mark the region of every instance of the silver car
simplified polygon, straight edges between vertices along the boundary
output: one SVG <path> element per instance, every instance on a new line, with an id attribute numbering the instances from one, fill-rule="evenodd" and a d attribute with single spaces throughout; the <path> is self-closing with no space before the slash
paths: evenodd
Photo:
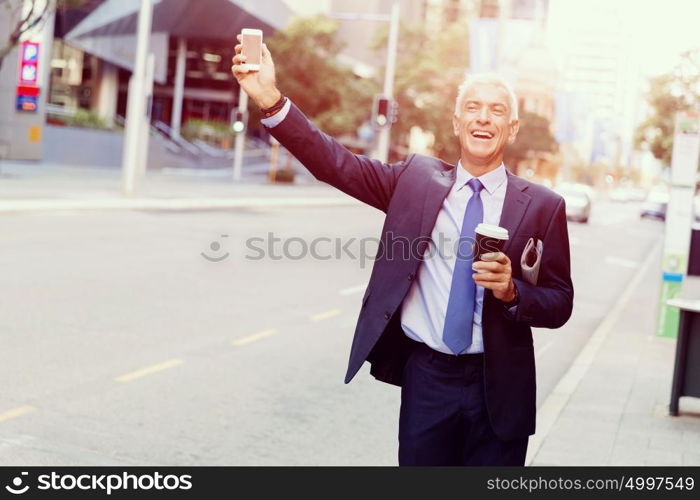
<path id="1" fill-rule="evenodd" d="M 590 193 L 590 188 L 587 186 L 572 184 L 566 184 L 558 187 L 555 191 L 565 198 L 567 219 L 583 223 L 587 223 L 590 217 L 592 202 L 592 197 Z"/>

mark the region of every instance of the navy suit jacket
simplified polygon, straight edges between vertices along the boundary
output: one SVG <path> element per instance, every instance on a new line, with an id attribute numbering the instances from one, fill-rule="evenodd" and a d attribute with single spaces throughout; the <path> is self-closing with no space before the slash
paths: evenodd
<path id="1" fill-rule="evenodd" d="M 389 164 L 351 153 L 333 139 L 316 128 L 293 104 L 283 122 L 269 130 L 316 178 L 386 213 L 381 239 L 368 286 L 364 295 L 351 349 L 345 382 L 349 383 L 365 361 L 372 363 L 370 373 L 379 380 L 401 386 L 403 370 L 411 342 L 403 333 L 400 323 L 401 305 L 416 275 L 442 203 L 455 181 L 456 167 L 435 158 L 412 154 L 405 161 Z M 569 319 L 573 305 L 573 287 L 570 276 L 570 257 L 564 200 L 550 190 L 508 173 L 507 187 L 500 225 L 508 229 L 510 237 L 503 250 L 511 260 L 513 278 L 521 297 L 515 316 L 487 289 L 484 298 L 482 324 L 484 347 L 484 379 L 487 411 L 495 433 L 502 439 L 518 439 L 534 433 L 536 402 L 535 363 L 531 327 L 559 328 Z M 529 237 L 542 239 L 544 247 L 537 287 L 521 280 L 520 257 Z M 410 242 L 410 251 L 400 248 L 404 242 Z"/>

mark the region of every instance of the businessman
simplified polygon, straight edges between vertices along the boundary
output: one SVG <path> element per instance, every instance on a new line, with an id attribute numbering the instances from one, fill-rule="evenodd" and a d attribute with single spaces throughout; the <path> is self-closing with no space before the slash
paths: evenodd
<path id="1" fill-rule="evenodd" d="M 243 89 L 262 110 L 264 126 L 317 178 L 386 213 L 382 235 L 354 335 L 345 382 L 349 382 L 366 360 L 371 364 L 370 374 L 381 381 L 401 386 L 398 459 L 400 465 L 524 465 L 529 436 L 535 432 L 536 387 L 532 327 L 559 328 L 569 319 L 574 304 L 564 200 L 548 189 L 510 174 L 502 163 L 503 150 L 518 134 L 517 98 L 507 82 L 496 75 L 472 75 L 459 87 L 452 124 L 460 146 L 460 157 L 456 166 L 432 157 L 413 155 L 391 165 L 350 152 L 318 129 L 276 88 L 274 64 L 269 50 L 264 46 L 260 72 L 247 72 L 242 68 L 245 58 L 237 44 L 231 70 Z M 471 252 L 461 252 L 463 242 L 473 241 L 475 225 L 482 222 L 507 228 L 510 236 L 501 252 L 486 254 L 482 260 L 473 263 Z M 519 258 L 531 236 L 544 242 L 538 281 L 533 284 L 523 279 Z M 454 255 L 437 247 L 437 241 L 460 242 Z M 408 241 L 409 252 L 396 245 Z"/>

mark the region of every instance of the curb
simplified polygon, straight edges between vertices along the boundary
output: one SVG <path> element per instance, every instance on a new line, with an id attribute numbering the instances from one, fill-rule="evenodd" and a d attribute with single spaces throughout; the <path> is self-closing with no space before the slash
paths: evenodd
<path id="1" fill-rule="evenodd" d="M 537 430 L 535 434 L 531 436 L 526 458 L 525 465 L 531 465 L 550 431 L 566 406 L 571 396 L 575 391 L 595 359 L 598 352 L 609 333 L 619 320 L 621 314 L 631 299 L 633 294 L 654 260 L 658 258 L 658 254 L 663 242 L 657 241 L 652 247 L 639 269 L 628 283 L 617 301 L 595 330 L 567 371 L 546 399 L 537 413 L 536 426 Z"/>
<path id="2" fill-rule="evenodd" d="M 225 209 L 291 207 L 318 207 L 351 206 L 360 203 L 351 198 L 326 197 L 312 198 L 249 198 L 232 199 L 226 198 L 182 198 L 160 199 L 153 198 L 131 199 L 124 199 L 64 200 L 60 199 L 42 200 L 24 200 L 0 201 L 0 213 L 58 211 L 98 211 L 121 210 L 147 210 L 170 211 Z"/>

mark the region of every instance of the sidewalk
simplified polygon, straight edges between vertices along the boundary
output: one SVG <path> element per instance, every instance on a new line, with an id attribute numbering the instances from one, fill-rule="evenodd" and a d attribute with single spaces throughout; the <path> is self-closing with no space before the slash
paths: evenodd
<path id="1" fill-rule="evenodd" d="M 655 329 L 660 280 L 661 245 L 657 245 L 606 319 L 596 331 L 568 372 L 538 411 L 537 434 L 531 438 L 528 459 L 529 465 L 700 465 L 700 401 L 693 398 L 681 398 L 681 416 L 672 417 L 668 414 L 676 341 L 655 336 Z"/>
<path id="2" fill-rule="evenodd" d="M 355 200 L 316 180 L 307 171 L 297 176 L 293 184 L 270 184 L 266 178 L 267 164 L 244 166 L 243 179 L 239 182 L 232 181 L 232 169 L 167 169 L 150 171 L 138 182 L 135 195 L 130 198 L 123 197 L 121 193 L 121 169 L 111 167 L 87 167 L 26 162 L 1 162 L 0 167 L 0 212 L 60 210 L 92 210 L 137 209 L 174 210 L 201 209 L 219 209 L 264 206 L 331 206 L 356 204 Z"/>

